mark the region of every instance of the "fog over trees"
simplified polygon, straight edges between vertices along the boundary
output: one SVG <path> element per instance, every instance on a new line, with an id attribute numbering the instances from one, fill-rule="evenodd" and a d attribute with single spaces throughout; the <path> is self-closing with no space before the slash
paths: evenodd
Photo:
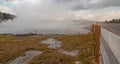
<path id="1" fill-rule="evenodd" d="M 108 23 L 120 23 L 120 19 L 113 19 L 109 21 L 106 20 L 105 22 Z"/>
<path id="2" fill-rule="evenodd" d="M 8 13 L 4 13 L 0 12 L 0 23 L 4 21 L 10 20 L 14 20 L 12 19 L 16 18 L 16 16 Z"/>

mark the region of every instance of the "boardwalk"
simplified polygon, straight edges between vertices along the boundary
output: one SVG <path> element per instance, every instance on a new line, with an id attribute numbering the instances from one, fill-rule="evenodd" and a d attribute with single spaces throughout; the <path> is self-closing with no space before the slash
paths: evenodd
<path id="1" fill-rule="evenodd" d="M 101 31 L 102 29 L 101 33 L 102 31 L 101 36 L 101 47 L 100 45 L 101 49 L 101 52 L 104 64 L 120 64 L 119 61 L 120 57 L 119 54 L 120 52 L 119 51 L 120 47 L 118 46 L 120 43 L 119 42 L 120 36 L 119 38 L 120 34 L 120 24 L 103 24 L 101 25 L 102 27 Z"/>

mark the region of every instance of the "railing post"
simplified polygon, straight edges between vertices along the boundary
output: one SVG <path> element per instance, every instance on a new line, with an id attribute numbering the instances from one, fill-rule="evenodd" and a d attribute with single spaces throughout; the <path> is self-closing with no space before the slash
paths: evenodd
<path id="1" fill-rule="evenodd" d="M 100 62 L 99 63 L 100 51 L 100 37 L 101 27 L 98 25 L 92 25 L 92 31 L 94 39 L 94 51 L 95 63 L 99 64 Z"/>

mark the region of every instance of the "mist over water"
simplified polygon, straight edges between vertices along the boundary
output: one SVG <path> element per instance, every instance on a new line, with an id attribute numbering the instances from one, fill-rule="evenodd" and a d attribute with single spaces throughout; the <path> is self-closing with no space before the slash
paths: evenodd
<path id="1" fill-rule="evenodd" d="M 20 34 L 32 33 L 49 34 L 69 34 L 84 33 L 88 33 L 89 31 L 81 27 L 87 26 L 85 24 L 79 23 L 82 21 L 77 22 L 73 21 L 76 19 L 74 15 L 73 10 L 71 10 L 71 6 L 63 5 L 59 3 L 59 4 L 56 2 L 51 0 L 45 1 L 39 1 L 35 3 L 32 3 L 33 0 L 31 0 L 31 4 L 29 3 L 30 1 L 28 0 L 23 0 L 25 1 L 21 1 L 18 3 L 14 3 L 13 1 L 11 10 L 13 10 L 17 17 L 16 19 L 7 21 L 7 22 L 0 23 L 0 33 L 3 34 L 7 33 Z"/>
<path id="2" fill-rule="evenodd" d="M 3 34 L 7 33 L 18 34 L 34 33 L 43 34 L 73 34 L 84 33 L 88 33 L 89 31 L 81 27 L 85 27 L 85 25 L 79 25 L 72 21 L 58 21 L 52 20 L 54 21 L 46 20 L 41 20 L 37 21 L 39 20 L 34 21 L 36 20 L 22 21 L 24 20 L 19 21 L 15 20 L 11 21 L 9 20 L 8 22 L 4 22 L 0 24 L 0 33 Z"/>
<path id="3" fill-rule="evenodd" d="M 0 0 L 0 4 L 3 4 L 1 5 L 0 6 L 0 11 L 2 12 L 6 12 L 12 14 L 14 14 L 18 17 L 17 18 L 13 20 L 8 20 L 10 21 L 0 23 L 0 32 L 1 34 L 6 33 L 23 34 L 28 33 L 32 33 L 49 34 L 66 34 L 83 33 L 88 33 L 89 31 L 81 27 L 89 26 L 91 23 L 92 22 L 87 23 L 81 20 L 84 19 L 95 21 L 97 21 L 101 22 L 105 20 L 109 20 L 115 18 L 120 18 L 120 4 L 119 6 L 120 0 L 105 0 L 107 1 L 102 0 L 98 1 L 99 0 L 92 1 L 94 0 Z M 76 22 L 75 20 L 80 20 Z M 112 5 L 109 4 L 112 3 Z"/>

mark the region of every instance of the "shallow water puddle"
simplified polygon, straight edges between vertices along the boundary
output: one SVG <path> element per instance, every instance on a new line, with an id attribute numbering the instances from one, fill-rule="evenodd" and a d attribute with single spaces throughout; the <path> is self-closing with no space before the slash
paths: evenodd
<path id="1" fill-rule="evenodd" d="M 83 63 L 79 61 L 75 61 L 75 64 L 81 64 Z"/>
<path id="2" fill-rule="evenodd" d="M 27 64 L 33 57 L 37 55 L 42 54 L 42 52 L 40 51 L 28 51 L 24 54 L 27 54 L 25 56 L 21 56 L 12 61 L 10 64 Z"/>
<path id="3" fill-rule="evenodd" d="M 50 38 L 48 38 L 48 39 L 41 42 L 41 44 L 48 44 L 48 48 L 60 48 L 61 46 L 61 42 L 57 40 Z"/>
<path id="4" fill-rule="evenodd" d="M 66 54 L 72 56 L 77 56 L 79 51 L 77 50 L 69 51 L 59 50 L 57 51 L 63 54 Z"/>

